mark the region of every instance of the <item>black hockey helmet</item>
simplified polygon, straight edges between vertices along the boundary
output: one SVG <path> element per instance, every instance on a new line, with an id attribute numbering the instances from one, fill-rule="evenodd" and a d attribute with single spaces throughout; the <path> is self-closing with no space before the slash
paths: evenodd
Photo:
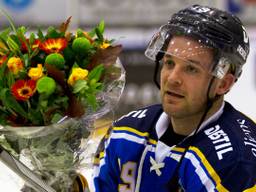
<path id="1" fill-rule="evenodd" d="M 217 57 L 214 62 L 214 64 L 210 70 L 213 75 L 221 79 L 225 73 L 227 68 L 226 66 L 227 62 L 231 67 L 233 74 L 238 78 L 241 73 L 243 64 L 245 63 L 249 52 L 249 39 L 242 23 L 239 18 L 225 11 L 205 6 L 197 5 L 192 6 L 181 10 L 174 14 L 166 25 L 161 26 L 158 32 L 152 38 L 144 54 L 149 58 L 155 61 L 160 59 L 159 54 L 160 52 L 165 53 L 168 45 L 173 35 L 186 35 L 198 40 L 201 44 L 215 49 L 217 53 Z"/>

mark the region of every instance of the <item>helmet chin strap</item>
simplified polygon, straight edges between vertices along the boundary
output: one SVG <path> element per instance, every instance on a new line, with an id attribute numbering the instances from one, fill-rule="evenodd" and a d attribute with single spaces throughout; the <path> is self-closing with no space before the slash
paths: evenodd
<path id="1" fill-rule="evenodd" d="M 160 64 L 160 59 L 157 59 L 155 62 L 154 74 L 153 78 L 154 82 L 158 89 L 160 89 L 160 85 L 157 79 L 158 75 L 157 77 L 158 73 Z"/>
<path id="2" fill-rule="evenodd" d="M 206 107 L 204 112 L 200 119 L 200 120 L 193 134 L 190 139 L 188 144 L 185 149 L 185 150 L 180 159 L 174 171 L 174 175 L 170 181 L 168 183 L 168 189 L 170 192 L 174 191 L 178 191 L 179 187 L 179 177 L 178 172 L 181 165 L 181 163 L 184 158 L 186 153 L 189 149 L 189 148 L 195 139 L 198 132 L 208 113 L 212 107 L 215 101 L 219 100 L 217 99 L 222 95 L 217 95 L 213 98 L 210 98 L 210 91 L 213 84 L 213 80 L 217 77 L 213 76 L 210 81 L 209 85 L 208 85 L 206 101 Z"/>

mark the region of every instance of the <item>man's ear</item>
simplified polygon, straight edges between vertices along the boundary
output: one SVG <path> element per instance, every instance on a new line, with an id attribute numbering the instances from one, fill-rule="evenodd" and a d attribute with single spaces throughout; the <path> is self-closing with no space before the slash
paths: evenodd
<path id="1" fill-rule="evenodd" d="M 235 82 L 236 79 L 234 75 L 230 73 L 227 73 L 220 81 L 216 89 L 217 89 L 216 92 L 217 95 L 223 95 L 229 91 Z"/>

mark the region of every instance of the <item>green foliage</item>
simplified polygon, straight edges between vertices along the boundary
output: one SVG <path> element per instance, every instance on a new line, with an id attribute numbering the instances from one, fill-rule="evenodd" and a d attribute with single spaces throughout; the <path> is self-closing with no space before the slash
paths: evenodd
<path id="1" fill-rule="evenodd" d="M 12 95 L 10 92 L 10 90 L 6 88 L 2 89 L 1 88 L 0 95 L 0 99 L 3 103 L 6 109 L 13 114 L 16 115 L 16 113 L 17 113 L 23 117 L 26 118 L 28 118 L 26 111 L 25 111 Z"/>
<path id="2" fill-rule="evenodd" d="M 10 28 L 7 28 L 0 32 L 0 112 L 2 112 L 0 116 L 0 123 L 9 123 L 18 124 L 15 119 L 22 119 L 21 123 L 32 125 L 44 125 L 57 122 L 63 116 L 72 108 L 72 103 L 71 98 L 75 97 L 79 104 L 75 107 L 98 109 L 99 105 L 97 99 L 97 95 L 103 88 L 103 75 L 105 71 L 105 67 L 104 63 L 100 64 L 99 62 L 109 59 L 100 53 L 102 50 L 101 45 L 106 42 L 111 42 L 104 38 L 105 24 L 103 20 L 94 28 L 89 33 L 79 28 L 74 35 L 67 30 L 70 20 L 68 20 L 58 28 L 50 26 L 45 33 L 39 28 L 36 33 L 27 34 L 28 29 L 23 26 L 16 28 L 12 20 L 9 16 L 6 15 L 10 23 Z M 80 68 L 83 72 L 88 70 L 88 75 L 75 74 L 71 73 L 73 68 Z M 20 99 L 16 94 L 22 94 L 26 95 L 26 99 Z M 16 117 L 10 122 L 6 121 L 9 116 Z M 20 85 L 16 85 L 18 80 L 22 80 L 24 84 Z M 8 63 L 9 59 L 13 57 L 14 63 Z M 14 85 L 21 90 L 12 90 Z M 80 116 L 84 114 L 75 114 L 75 116 Z M 110 56 L 112 59 L 112 54 L 105 54 Z M 76 111 L 84 111 L 79 109 Z M 35 81 L 34 86 L 32 81 Z"/>
<path id="3" fill-rule="evenodd" d="M 104 66 L 102 64 L 97 66 L 89 73 L 88 78 L 90 81 L 93 80 L 97 82 L 97 80 L 98 82 L 104 70 Z"/>

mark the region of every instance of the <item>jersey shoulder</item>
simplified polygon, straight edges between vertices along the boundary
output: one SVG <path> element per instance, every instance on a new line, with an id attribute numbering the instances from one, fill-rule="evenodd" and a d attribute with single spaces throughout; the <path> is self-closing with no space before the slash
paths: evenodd
<path id="1" fill-rule="evenodd" d="M 217 170 L 223 170 L 231 165 L 246 164 L 250 167 L 255 170 L 256 168 L 256 126 L 254 122 L 236 109 L 228 103 L 226 103 L 224 109 L 223 113 L 218 120 L 210 124 L 201 130 L 196 139 L 195 147 L 202 153 L 200 157 L 205 157 L 213 167 Z"/>
<path id="2" fill-rule="evenodd" d="M 202 150 L 209 153 L 213 150 L 217 152 L 217 156 L 215 156 L 218 160 L 222 160 L 226 156 L 230 156 L 227 154 L 230 154 L 231 159 L 235 160 L 237 159 L 242 160 L 243 158 L 247 159 L 245 160 L 252 159 L 256 161 L 256 153 L 253 152 L 255 147 L 256 152 L 256 126 L 254 122 L 249 118 L 234 108 L 233 106 L 226 102 L 225 105 L 224 110 L 221 116 L 215 121 L 203 128 L 198 135 L 196 145 Z"/>
<path id="3" fill-rule="evenodd" d="M 212 178 L 220 178 L 216 182 L 217 184 L 220 180 L 225 187 L 231 191 L 234 189 L 242 191 L 255 185 L 256 159 L 256 125 L 252 120 L 237 110 L 228 103 L 226 103 L 222 115 L 215 121 L 205 127 L 199 132 L 194 141 L 192 147 L 190 147 L 188 158 L 193 162 L 197 161 L 200 162 L 206 175 Z"/>
<path id="4" fill-rule="evenodd" d="M 141 132 L 148 132 L 153 129 L 154 129 L 156 123 L 159 117 L 163 112 L 162 106 L 159 104 L 154 105 L 149 106 L 136 110 L 132 111 L 127 114 L 123 116 L 119 119 L 113 123 L 113 127 L 124 127 L 131 128 L 137 130 Z"/>

